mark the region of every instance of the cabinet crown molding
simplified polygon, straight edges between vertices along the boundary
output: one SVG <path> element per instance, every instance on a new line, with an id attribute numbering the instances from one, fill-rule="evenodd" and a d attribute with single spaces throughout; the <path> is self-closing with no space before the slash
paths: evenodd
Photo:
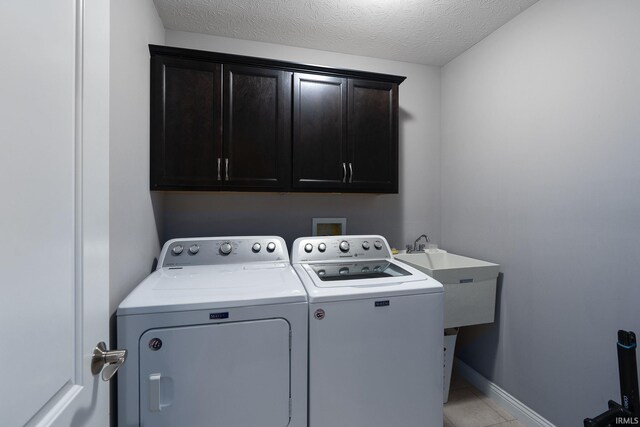
<path id="1" fill-rule="evenodd" d="M 343 69 L 317 65 L 299 63 L 256 57 L 222 53 L 149 44 L 149 50 L 152 56 L 157 55 L 166 55 L 174 57 L 179 57 L 187 59 L 221 63 L 276 68 L 292 72 L 309 72 L 331 76 L 345 77 L 388 82 L 399 84 L 403 82 L 407 77 L 401 76 L 349 69 Z"/>

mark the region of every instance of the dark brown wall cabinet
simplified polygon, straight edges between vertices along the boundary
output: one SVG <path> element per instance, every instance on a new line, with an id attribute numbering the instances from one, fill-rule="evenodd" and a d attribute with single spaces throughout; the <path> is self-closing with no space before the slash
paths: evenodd
<path id="1" fill-rule="evenodd" d="M 386 192 L 393 193 L 398 192 L 398 85 L 394 83 L 333 77 L 295 73 L 294 77 L 293 126 L 293 187 L 302 190 L 320 189 L 330 191 Z"/>
<path id="2" fill-rule="evenodd" d="M 228 65 L 157 55 L 152 58 L 152 76 L 151 181 L 153 190 L 239 190 L 243 189 L 284 190 L 288 187 L 290 172 L 290 114 L 290 88 L 291 74 L 284 71 L 255 67 Z"/>
<path id="3" fill-rule="evenodd" d="M 151 45 L 151 190 L 317 191 L 394 193 L 398 191 L 398 84 L 403 81 L 402 77 L 305 65 L 247 57 Z"/>

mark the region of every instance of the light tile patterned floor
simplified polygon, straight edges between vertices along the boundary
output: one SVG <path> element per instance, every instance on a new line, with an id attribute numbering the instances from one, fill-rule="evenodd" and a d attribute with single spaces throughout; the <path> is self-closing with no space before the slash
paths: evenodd
<path id="1" fill-rule="evenodd" d="M 456 376 L 454 371 L 452 376 L 448 403 L 444 405 L 444 427 L 487 427 L 491 426 L 502 427 L 525 427 L 511 415 L 486 396 L 481 393 L 468 383 L 461 378 Z"/>

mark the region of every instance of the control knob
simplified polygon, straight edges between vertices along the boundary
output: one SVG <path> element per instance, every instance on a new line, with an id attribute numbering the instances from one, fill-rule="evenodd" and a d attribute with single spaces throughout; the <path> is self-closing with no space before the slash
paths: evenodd
<path id="1" fill-rule="evenodd" d="M 326 248 L 326 244 L 324 243 L 320 243 L 318 246 L 318 250 L 321 252 L 325 252 Z"/>
<path id="2" fill-rule="evenodd" d="M 349 251 L 350 247 L 349 243 L 346 241 L 341 241 L 339 245 L 340 250 L 343 252 L 345 252 Z"/>
<path id="3" fill-rule="evenodd" d="M 275 250 L 276 246 L 274 242 L 269 242 L 267 245 L 267 251 L 269 252 L 273 252 Z"/>
<path id="4" fill-rule="evenodd" d="M 200 248 L 199 249 L 199 245 L 195 244 L 193 245 L 191 245 L 189 249 L 189 253 L 192 255 L 194 255 L 198 253 Z"/>
<path id="5" fill-rule="evenodd" d="M 260 252 L 261 248 L 261 245 L 257 242 L 253 244 L 252 249 L 253 252 L 256 253 Z"/>
<path id="6" fill-rule="evenodd" d="M 307 243 L 304 247 L 305 252 L 309 253 L 312 252 L 313 248 L 313 245 L 311 243 Z"/>
<path id="7" fill-rule="evenodd" d="M 362 248 L 365 250 L 369 250 L 370 249 L 370 245 L 368 241 L 364 241 L 362 244 Z"/>
<path id="8" fill-rule="evenodd" d="M 374 243 L 374 247 L 378 250 L 382 249 L 382 243 L 379 241 L 375 241 Z"/>
<path id="9" fill-rule="evenodd" d="M 177 245 L 172 248 L 172 253 L 175 255 L 179 255 L 183 252 L 183 248 L 184 249 L 182 245 Z"/>
<path id="10" fill-rule="evenodd" d="M 232 246 L 229 242 L 225 242 L 220 246 L 219 251 L 220 253 L 225 256 L 230 254 L 232 251 Z"/>

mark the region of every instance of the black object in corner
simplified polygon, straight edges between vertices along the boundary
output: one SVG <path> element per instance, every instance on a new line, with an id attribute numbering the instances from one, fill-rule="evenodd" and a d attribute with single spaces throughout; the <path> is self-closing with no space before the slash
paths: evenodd
<path id="1" fill-rule="evenodd" d="M 593 418 L 586 418 L 584 421 L 584 427 L 608 427 L 620 425 L 628 425 L 639 424 L 640 412 L 640 399 L 638 387 L 638 376 L 636 354 L 636 349 L 637 345 L 635 333 L 631 331 L 627 331 L 619 330 L 617 346 L 619 370 L 619 376 L 621 395 L 621 405 L 611 400 L 608 403 L 609 410 Z"/>

